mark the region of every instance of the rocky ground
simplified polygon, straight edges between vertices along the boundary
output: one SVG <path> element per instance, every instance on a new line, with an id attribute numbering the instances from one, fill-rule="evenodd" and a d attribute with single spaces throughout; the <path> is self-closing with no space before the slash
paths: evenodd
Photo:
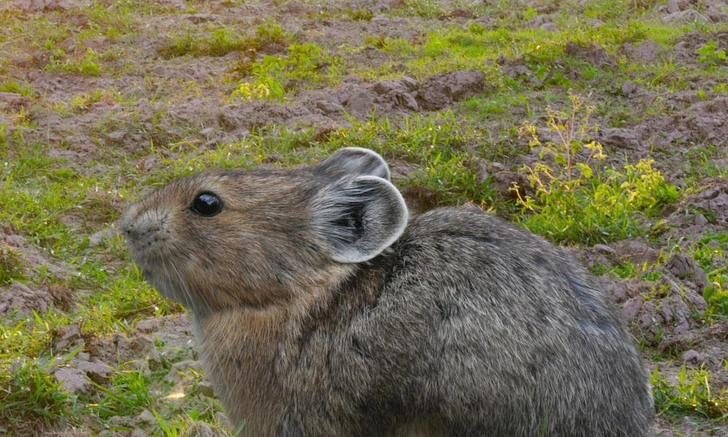
<path id="1" fill-rule="evenodd" d="M 448 110 L 489 136 L 466 146 L 478 162 L 479 177 L 492 183 L 498 200 L 509 197 L 511 184 L 524 181 L 519 169 L 537 158 L 512 131 L 522 120 L 543 118 L 546 107 L 564 101 L 568 89 L 553 84 L 554 70 L 574 83 L 586 80 L 584 72 L 559 63 L 544 74 L 525 58 L 503 54 L 481 68 L 441 68 L 431 72 L 411 66 L 414 58 L 383 49 L 376 41 L 405 41 L 416 46 L 425 42 L 429 30 L 448 26 L 496 29 L 514 20 L 527 28 L 559 33 L 565 10 L 555 1 L 515 1 L 495 15 L 485 15 L 482 2 L 410 2 L 399 0 L 355 0 L 343 2 L 276 1 L 269 2 L 160 0 L 144 12 L 135 12 L 138 3 L 101 1 L 95 16 L 84 11 L 93 4 L 82 0 L 19 0 L 1 4 L 2 19 L 18 28 L 0 46 L 0 79 L 20 83 L 33 93 L 10 89 L 0 93 L 0 125 L 5 125 L 3 158 L 12 162 L 20 147 L 41 147 L 48 157 L 88 179 L 114 177 L 109 183 L 126 189 L 87 187 L 76 208 L 63 208 L 61 221 L 72 231 L 86 236 L 94 258 L 111 270 L 130 261 L 119 254 L 113 223 L 130 196 L 139 197 L 151 175 L 168 169 L 252 134 L 275 140 L 278 130 L 307 131 L 306 139 L 324 142 L 334 133 L 377 117 L 401 121 L 410 116 Z M 712 391 L 725 394 L 728 387 L 728 307 L 722 316 L 706 316 L 705 290 L 719 272 L 702 269 L 695 251 L 712 252 L 712 265 L 725 270 L 724 240 L 708 238 L 728 234 L 728 96 L 724 84 L 726 63 L 718 54 L 707 60 L 695 53 L 711 42 L 728 49 L 728 29 L 714 26 L 728 21 L 728 8 L 722 0 L 632 2 L 642 15 L 677 28 L 696 26 L 668 47 L 646 35 L 611 52 L 595 44 L 564 42 L 564 53 L 577 62 L 607 71 L 629 65 L 669 64 L 659 86 L 636 73 L 615 75 L 614 80 L 583 87 L 592 102 L 617 102 L 593 115 L 594 139 L 604 145 L 614 164 L 649 158 L 682 193 L 679 203 L 667 207 L 654 222 L 657 230 L 645 237 L 569 249 L 585 264 L 612 272 L 626 265 L 644 267 L 639 276 L 607 274 L 600 278 L 631 326 L 649 366 L 673 384 L 683 368 L 709 372 Z M 77 351 L 68 362 L 51 370 L 66 392 L 90 393 L 109 381 L 122 362 L 149 374 L 164 372 L 156 398 L 186 391 L 188 396 L 212 398 L 213 393 L 200 374 L 188 319 L 177 308 L 164 315 L 137 318 L 116 335 L 87 336 L 87 321 L 72 316 L 93 292 L 73 285 L 78 271 L 76 258 L 59 255 L 14 223 L 0 223 L 0 245 L 18 256 L 27 280 L 0 282 L 0 316 L 7 318 L 46 313 L 51 308 L 71 316 L 52 335 L 52 351 Z M 231 98 L 248 71 L 247 58 L 260 60 L 265 55 L 287 55 L 292 40 L 316 44 L 344 59 L 315 67 L 322 71 L 340 70 L 320 81 L 292 77 L 284 84 L 285 100 Z M 248 31 L 274 21 L 288 34 L 287 38 L 259 38 L 253 54 L 242 49 L 216 54 L 169 56 L 176 38 L 184 37 L 185 28 L 199 36 L 221 26 Z M 102 421 L 90 417 L 52 426 L 53 435 L 166 433 L 148 408 Z M 462 103 L 469 98 L 497 93 L 492 71 L 524 85 L 525 103 L 509 107 L 507 115 L 470 119 Z M 711 421 L 694 412 L 660 414 L 654 436 L 728 436 L 726 418 Z M 218 406 L 205 421 L 190 420 L 180 428 L 191 434 L 212 435 L 221 421 Z M 412 210 L 424 210 L 444 202 L 407 185 Z M 397 156 L 392 163 L 396 183 L 406 181 L 419 165 Z M 267 165 L 286 164 L 286 158 L 277 149 L 260 161 Z M 514 147 L 498 159 L 482 148 Z M 598 28 L 606 21 L 596 16 L 583 18 L 584 25 Z M 38 283 L 31 279 L 38 271 L 56 279 Z M 292 145 L 292 153 L 305 154 L 307 145 Z M 0 431 L 29 432 L 0 424 Z M 708 62 L 715 62 L 711 75 L 702 73 Z M 28 189 L 42 197 L 42 186 Z M 47 35 L 36 42 L 31 35 Z"/>

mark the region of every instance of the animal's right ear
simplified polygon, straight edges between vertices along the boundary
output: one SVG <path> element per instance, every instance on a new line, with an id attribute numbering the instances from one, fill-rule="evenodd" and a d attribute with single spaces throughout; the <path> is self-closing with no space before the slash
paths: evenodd
<path id="1" fill-rule="evenodd" d="M 383 179 L 390 180 L 390 172 L 387 164 L 383 158 L 375 152 L 368 149 L 355 147 L 341 148 L 312 168 L 312 172 L 334 179 L 339 179 L 343 177 L 365 175 L 376 176 Z"/>
<path id="2" fill-rule="evenodd" d="M 372 176 L 360 176 L 353 178 L 343 178 L 330 184 L 314 199 L 312 206 L 315 232 L 327 243 L 332 261 L 343 263 L 357 263 L 366 261 L 378 255 L 398 239 L 405 229 L 408 218 L 407 208 L 399 191 L 387 180 Z"/>

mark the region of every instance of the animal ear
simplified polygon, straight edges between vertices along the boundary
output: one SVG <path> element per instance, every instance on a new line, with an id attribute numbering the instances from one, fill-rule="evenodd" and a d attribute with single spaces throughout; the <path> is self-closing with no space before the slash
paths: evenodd
<path id="1" fill-rule="evenodd" d="M 398 239 L 405 229 L 408 218 L 408 211 L 400 192 L 387 180 L 373 176 L 361 176 L 352 178 L 342 178 L 332 183 L 319 193 L 313 203 L 314 229 L 327 242 L 331 252 L 331 257 L 334 261 L 342 263 L 359 263 L 374 258 Z"/>
<path id="2" fill-rule="evenodd" d="M 390 180 L 390 172 L 387 164 L 381 156 L 372 150 L 354 147 L 340 149 L 313 167 L 312 172 L 326 176 L 332 179 L 337 179 L 348 176 L 368 175 Z"/>

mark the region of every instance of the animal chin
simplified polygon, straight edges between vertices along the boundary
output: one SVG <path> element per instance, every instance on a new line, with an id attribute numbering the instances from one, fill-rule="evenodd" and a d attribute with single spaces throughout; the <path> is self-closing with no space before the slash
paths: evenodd
<path id="1" fill-rule="evenodd" d="M 172 272 L 167 272 L 166 269 L 154 268 L 150 270 L 143 267 L 142 271 L 147 281 L 153 286 L 165 297 L 181 303 L 186 304 L 186 302 L 179 290 L 184 289 L 184 285 L 177 283 L 180 279 L 173 280 L 174 276 L 169 275 Z"/>

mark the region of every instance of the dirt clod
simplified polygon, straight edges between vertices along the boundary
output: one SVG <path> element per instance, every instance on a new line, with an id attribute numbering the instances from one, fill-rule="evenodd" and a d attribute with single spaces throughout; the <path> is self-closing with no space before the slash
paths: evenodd
<path id="1" fill-rule="evenodd" d="M 416 100 L 424 110 L 436 110 L 441 109 L 452 103 L 473 95 L 482 92 L 486 89 L 485 75 L 479 71 L 456 71 L 439 75 L 435 75 L 427 79 L 420 85 Z"/>
<path id="2" fill-rule="evenodd" d="M 40 313 L 47 312 L 53 301 L 53 296 L 49 293 L 47 289 L 34 289 L 29 287 L 24 284 L 16 282 L 10 285 L 9 289 L 0 295 L 0 315 L 7 316 L 12 312 L 16 312 L 31 315 L 33 311 Z"/>

